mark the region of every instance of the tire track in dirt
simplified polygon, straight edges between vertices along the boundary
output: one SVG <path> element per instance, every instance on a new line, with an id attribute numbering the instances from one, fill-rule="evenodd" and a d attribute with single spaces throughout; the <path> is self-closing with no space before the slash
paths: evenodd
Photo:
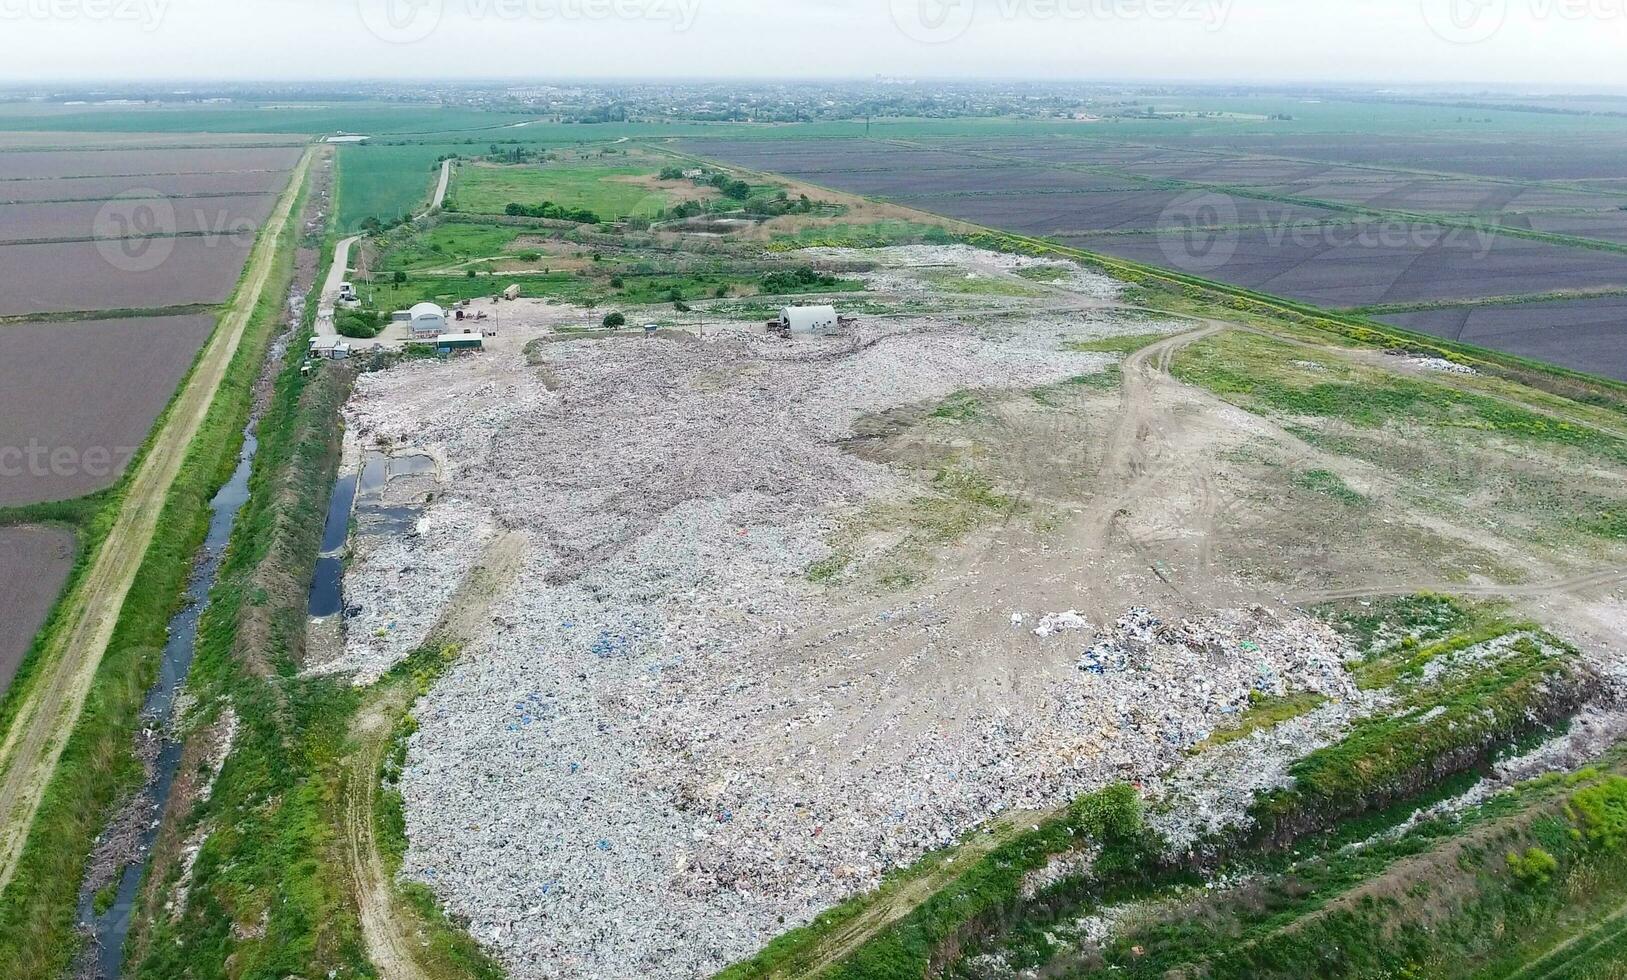
<path id="1" fill-rule="evenodd" d="M 254 248 L 241 285 L 126 488 L 115 521 L 80 584 L 65 602 L 60 627 L 41 655 L 38 677 L 30 686 L 0 747 L 0 893 L 14 874 L 43 796 L 68 740 L 77 723 L 126 598 L 150 546 L 171 489 L 236 354 L 274 268 L 276 255 L 317 149 L 307 149 Z"/>
<path id="2" fill-rule="evenodd" d="M 394 883 L 384 867 L 374 826 L 381 770 L 397 720 L 409 710 L 418 693 L 415 680 L 409 677 L 379 683 L 352 722 L 349 737 L 354 747 L 342 762 L 341 801 L 343 853 L 369 959 L 385 980 L 430 980 L 432 975 L 416 958 L 423 945 L 415 933 L 414 915 L 397 907 Z M 448 613 L 430 634 L 429 645 L 462 646 L 473 641 L 495 598 L 517 578 L 525 557 L 526 538 L 511 531 L 492 542 L 479 565 L 472 570 L 447 605 Z"/>
<path id="3" fill-rule="evenodd" d="M 1554 595 L 1572 595 L 1627 584 L 1627 569 L 1611 568 L 1571 577 L 1523 586 L 1480 586 L 1441 582 L 1402 582 L 1373 584 L 1306 594 L 1286 600 L 1290 605 L 1305 606 L 1335 601 L 1432 592 L 1449 593 L 1467 597 L 1537 598 Z"/>

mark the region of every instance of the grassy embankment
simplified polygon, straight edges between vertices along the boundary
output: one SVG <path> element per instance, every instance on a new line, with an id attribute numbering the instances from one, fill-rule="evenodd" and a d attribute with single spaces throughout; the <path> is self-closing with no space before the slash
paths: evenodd
<path id="1" fill-rule="evenodd" d="M 281 321 L 286 284 L 292 274 L 295 234 L 290 226 L 277 249 L 273 273 L 252 316 L 241 345 L 173 484 L 153 541 L 121 609 L 111 642 L 99 667 L 83 711 L 44 796 L 14 878 L 0 902 L 0 961 L 12 964 L 14 977 L 55 976 L 63 972 L 80 942 L 73 930 L 74 906 L 87 855 L 117 801 L 140 785 L 144 772 L 132 749 L 143 697 L 155 678 L 170 619 L 181 600 L 195 555 L 207 532 L 210 500 L 235 467 L 260 365 Z M 80 539 L 80 552 L 70 590 L 119 511 L 123 482 L 115 488 L 84 500 L 24 509 L 11 516 L 63 521 L 75 527 Z M 34 674 L 33 653 L 8 694 L 4 711 L 7 722 Z M 50 631 L 63 627 L 54 614 L 32 650 L 38 653 Z M 168 410 L 153 429 L 155 433 L 167 422 Z M 126 472 L 133 474 L 146 448 Z"/>
<path id="2" fill-rule="evenodd" d="M 211 793 L 168 831 L 158 850 L 169 858 L 143 893 L 144 918 L 133 936 L 133 977 L 210 976 L 371 975 L 342 841 L 341 788 L 353 747 L 350 728 L 357 711 L 404 685 L 422 684 L 431 673 L 422 654 L 386 677 L 375 690 L 359 691 L 342 679 L 301 677 L 306 641 L 306 600 L 340 452 L 340 431 L 334 422 L 355 378 L 350 366 L 330 364 L 306 377 L 295 359 L 278 377 L 271 405 L 263 417 L 249 500 L 240 515 L 216 588 L 200 625 L 197 657 L 188 685 L 201 707 L 189 721 L 194 734 L 206 731 L 228 706 L 241 719 L 237 738 Z M 422 943 L 419 963 L 430 977 L 493 976 L 495 971 L 463 933 L 445 921 L 428 897 L 408 891 L 414 933 Z M 184 889 L 180 842 L 194 833 L 203 839 Z M 379 834 L 401 822 L 385 793 Z M 185 895 L 184 911 L 167 913 L 165 901 Z"/>
<path id="3" fill-rule="evenodd" d="M 946 944 L 956 943 L 985 918 L 1002 915 L 1020 901 L 1026 879 L 1057 856 L 1099 848 L 1093 864 L 1102 868 L 1134 863 L 1147 840 L 1135 791 L 1119 785 L 1082 797 L 1059 813 L 1042 817 L 1025 828 L 1026 817 L 971 835 L 960 846 L 935 853 L 889 877 L 876 892 L 855 898 L 818 916 L 812 923 L 778 938 L 757 955 L 720 973 L 717 980 L 738 980 L 819 975 L 852 980 L 925 976 L 931 967 L 942 963 Z"/>

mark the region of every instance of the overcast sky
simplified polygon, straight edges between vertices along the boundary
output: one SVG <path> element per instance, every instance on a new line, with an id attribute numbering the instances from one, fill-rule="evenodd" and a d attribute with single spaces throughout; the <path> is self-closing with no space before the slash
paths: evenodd
<path id="1" fill-rule="evenodd" d="M 0 78 L 22 82 L 64 79 L 249 79 L 573 77 L 868 77 L 874 75 L 1170 80 L 1534 83 L 1594 89 L 1627 87 L 1627 0 L 323 0 L 0 0 L 0 38 L 6 40 Z"/>

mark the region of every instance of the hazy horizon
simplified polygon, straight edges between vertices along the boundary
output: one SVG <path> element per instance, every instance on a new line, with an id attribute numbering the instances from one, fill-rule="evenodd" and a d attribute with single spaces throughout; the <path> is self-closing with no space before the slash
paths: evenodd
<path id="1" fill-rule="evenodd" d="M 482 81 L 735 80 L 756 79 L 859 80 L 881 76 L 1120 83 L 1532 86 L 1598 91 L 1627 87 L 1627 0 L 1358 0 L 1336 5 L 1264 0 L 784 0 L 769 10 L 740 0 L 247 0 L 228 5 L 215 0 L 0 0 L 0 22 L 12 43 L 0 79 L 4 84 L 410 80 Z"/>

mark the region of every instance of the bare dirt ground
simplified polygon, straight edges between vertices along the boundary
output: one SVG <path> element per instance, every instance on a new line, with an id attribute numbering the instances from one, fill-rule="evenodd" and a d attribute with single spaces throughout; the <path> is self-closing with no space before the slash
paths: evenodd
<path id="1" fill-rule="evenodd" d="M 41 656 L 40 667 L 0 747 L 0 891 L 9 882 L 41 799 L 79 715 L 125 598 L 151 542 L 168 493 L 233 358 L 274 267 L 274 257 L 315 151 L 306 151 L 272 217 L 265 224 L 230 312 L 224 316 L 127 487 L 117 519 L 85 574 L 63 608 L 61 628 Z"/>
<path id="2" fill-rule="evenodd" d="M 74 498 L 106 488 L 118 481 L 216 325 L 213 313 L 188 316 L 13 325 L 0 328 L 0 445 L 18 457 L 0 469 L 0 507 Z"/>
<path id="3" fill-rule="evenodd" d="M 55 602 L 72 567 L 74 554 L 74 537 L 71 532 L 57 528 L 20 526 L 0 528 L 0 624 L 4 624 L 0 632 L 0 694 L 4 693 Z"/>

